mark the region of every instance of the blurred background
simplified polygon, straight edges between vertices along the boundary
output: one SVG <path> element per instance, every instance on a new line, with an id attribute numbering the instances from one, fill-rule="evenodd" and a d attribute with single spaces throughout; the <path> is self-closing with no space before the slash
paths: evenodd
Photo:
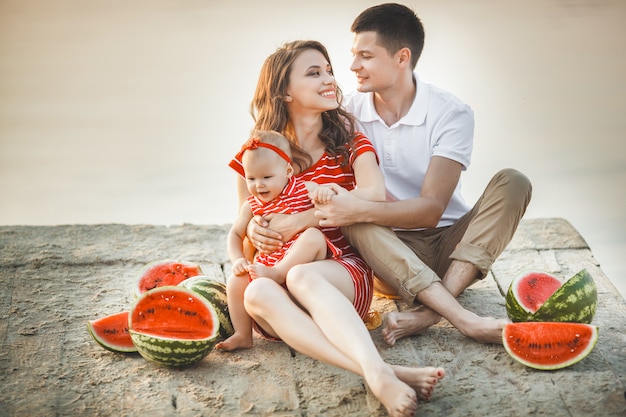
<path id="1" fill-rule="evenodd" d="M 360 0 L 302 2 L 285 1 L 147 0 L 0 0 L 0 225 L 94 224 L 98 223 L 231 224 L 236 212 L 235 174 L 226 165 L 246 138 L 253 123 L 248 110 L 262 61 L 283 42 L 300 38 L 320 40 L 328 47 L 339 85 L 348 92 L 356 85 L 350 70 L 351 22 L 364 8 L 380 2 Z M 534 196 L 525 218 L 563 217 L 583 235 L 607 275 L 626 296 L 626 154 L 623 143 L 626 132 L 626 5 L 623 0 L 441 0 L 402 2 L 415 10 L 426 27 L 426 47 L 417 68 L 422 79 L 451 91 L 473 107 L 476 117 L 475 148 L 471 167 L 463 176 L 465 196 L 473 204 L 494 172 L 504 167 L 515 167 L 526 173 L 534 183 Z"/>

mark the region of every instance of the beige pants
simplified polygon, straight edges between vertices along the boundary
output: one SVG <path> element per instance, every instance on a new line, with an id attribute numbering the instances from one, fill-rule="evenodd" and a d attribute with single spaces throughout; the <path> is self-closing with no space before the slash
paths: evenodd
<path id="1" fill-rule="evenodd" d="M 361 223 L 341 228 L 345 235 L 373 270 L 376 276 L 394 289 L 408 305 L 413 304 L 418 293 L 443 277 L 453 259 L 471 263 L 485 276 L 495 260 L 502 252 L 511 240 L 531 198 L 532 188 L 531 183 L 525 175 L 513 169 L 506 169 L 499 172 L 494 176 L 473 208 L 451 226 L 413 231 L 399 231 L 369 223 Z"/>

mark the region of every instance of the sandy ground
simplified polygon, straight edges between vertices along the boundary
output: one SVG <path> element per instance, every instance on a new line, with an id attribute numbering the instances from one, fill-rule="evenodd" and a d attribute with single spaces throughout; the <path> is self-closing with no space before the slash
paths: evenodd
<path id="1" fill-rule="evenodd" d="M 384 411 L 359 377 L 302 356 L 285 345 L 256 339 L 254 349 L 234 353 L 212 352 L 196 366 L 184 369 L 170 369 L 154 365 L 135 354 L 115 354 L 99 347 L 87 333 L 86 321 L 130 308 L 136 275 L 143 265 L 157 259 L 181 259 L 199 262 L 205 273 L 223 277 L 230 271 L 225 251 L 226 227 L 185 225 L 175 227 L 111 224 L 90 226 L 0 227 L 0 336 L 2 340 L 0 359 L 0 416 L 359 416 L 385 416 Z M 567 222 L 554 219 L 523 221 L 513 242 L 484 281 L 466 291 L 459 299 L 465 306 L 481 315 L 505 316 L 502 291 L 516 274 L 525 269 L 543 269 L 566 279 L 583 267 L 590 269 L 599 289 L 599 308 L 593 323 L 600 327 L 600 342 L 587 358 L 572 367 L 552 372 L 535 371 L 513 361 L 501 346 L 479 344 L 466 338 L 444 321 L 422 335 L 401 340 L 393 349 L 384 345 L 378 328 L 370 333 L 382 355 L 391 363 L 407 365 L 435 365 L 444 367 L 447 373 L 430 402 L 420 404 L 419 416 L 624 416 L 626 412 L 625 390 L 626 384 L 626 304 L 600 270 L 585 242 Z M 378 297 L 373 306 L 380 311 L 404 309 L 408 306 Z"/>

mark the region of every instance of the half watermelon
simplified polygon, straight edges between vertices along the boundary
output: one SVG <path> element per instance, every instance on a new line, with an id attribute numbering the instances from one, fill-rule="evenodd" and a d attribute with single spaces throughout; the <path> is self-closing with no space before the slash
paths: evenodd
<path id="1" fill-rule="evenodd" d="M 150 361 L 164 366 L 187 366 L 199 362 L 210 352 L 219 339 L 220 322 L 215 307 L 200 295 L 188 289 L 178 286 L 163 286 L 145 292 L 137 301 L 129 313 L 129 331 L 133 342 L 141 356 Z"/>
<path id="2" fill-rule="evenodd" d="M 171 260 L 167 259 L 152 262 L 145 265 L 138 274 L 137 283 L 135 290 L 135 297 L 137 298 L 147 291 L 162 286 L 174 286 L 187 279 L 194 276 L 201 275 L 202 271 L 199 265 L 186 261 Z"/>
<path id="3" fill-rule="evenodd" d="M 506 350 L 513 359 L 529 367 L 542 370 L 552 370 L 564 368 L 572 365 L 587 357 L 596 345 L 598 338 L 598 328 L 592 325 L 581 323 L 551 322 L 524 322 L 520 323 L 507 323 L 503 330 L 503 343 Z"/>
<path id="4" fill-rule="evenodd" d="M 560 280 L 548 273 L 536 271 L 528 272 L 520 275 L 511 282 L 506 297 L 506 308 L 509 318 L 515 322 L 533 321 L 554 322 L 574 322 L 590 324 L 593 319 L 597 308 L 597 289 L 593 279 L 587 270 L 583 269 L 569 279 L 562 286 Z"/>

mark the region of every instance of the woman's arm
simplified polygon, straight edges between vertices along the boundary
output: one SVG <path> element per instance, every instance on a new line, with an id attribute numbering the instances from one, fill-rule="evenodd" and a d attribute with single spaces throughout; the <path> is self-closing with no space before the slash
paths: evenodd
<path id="1" fill-rule="evenodd" d="M 374 152 L 365 152 L 356 158 L 353 164 L 353 169 L 357 187 L 350 192 L 361 199 L 371 201 L 385 201 L 386 197 L 386 192 L 384 178 L 375 156 Z"/>

